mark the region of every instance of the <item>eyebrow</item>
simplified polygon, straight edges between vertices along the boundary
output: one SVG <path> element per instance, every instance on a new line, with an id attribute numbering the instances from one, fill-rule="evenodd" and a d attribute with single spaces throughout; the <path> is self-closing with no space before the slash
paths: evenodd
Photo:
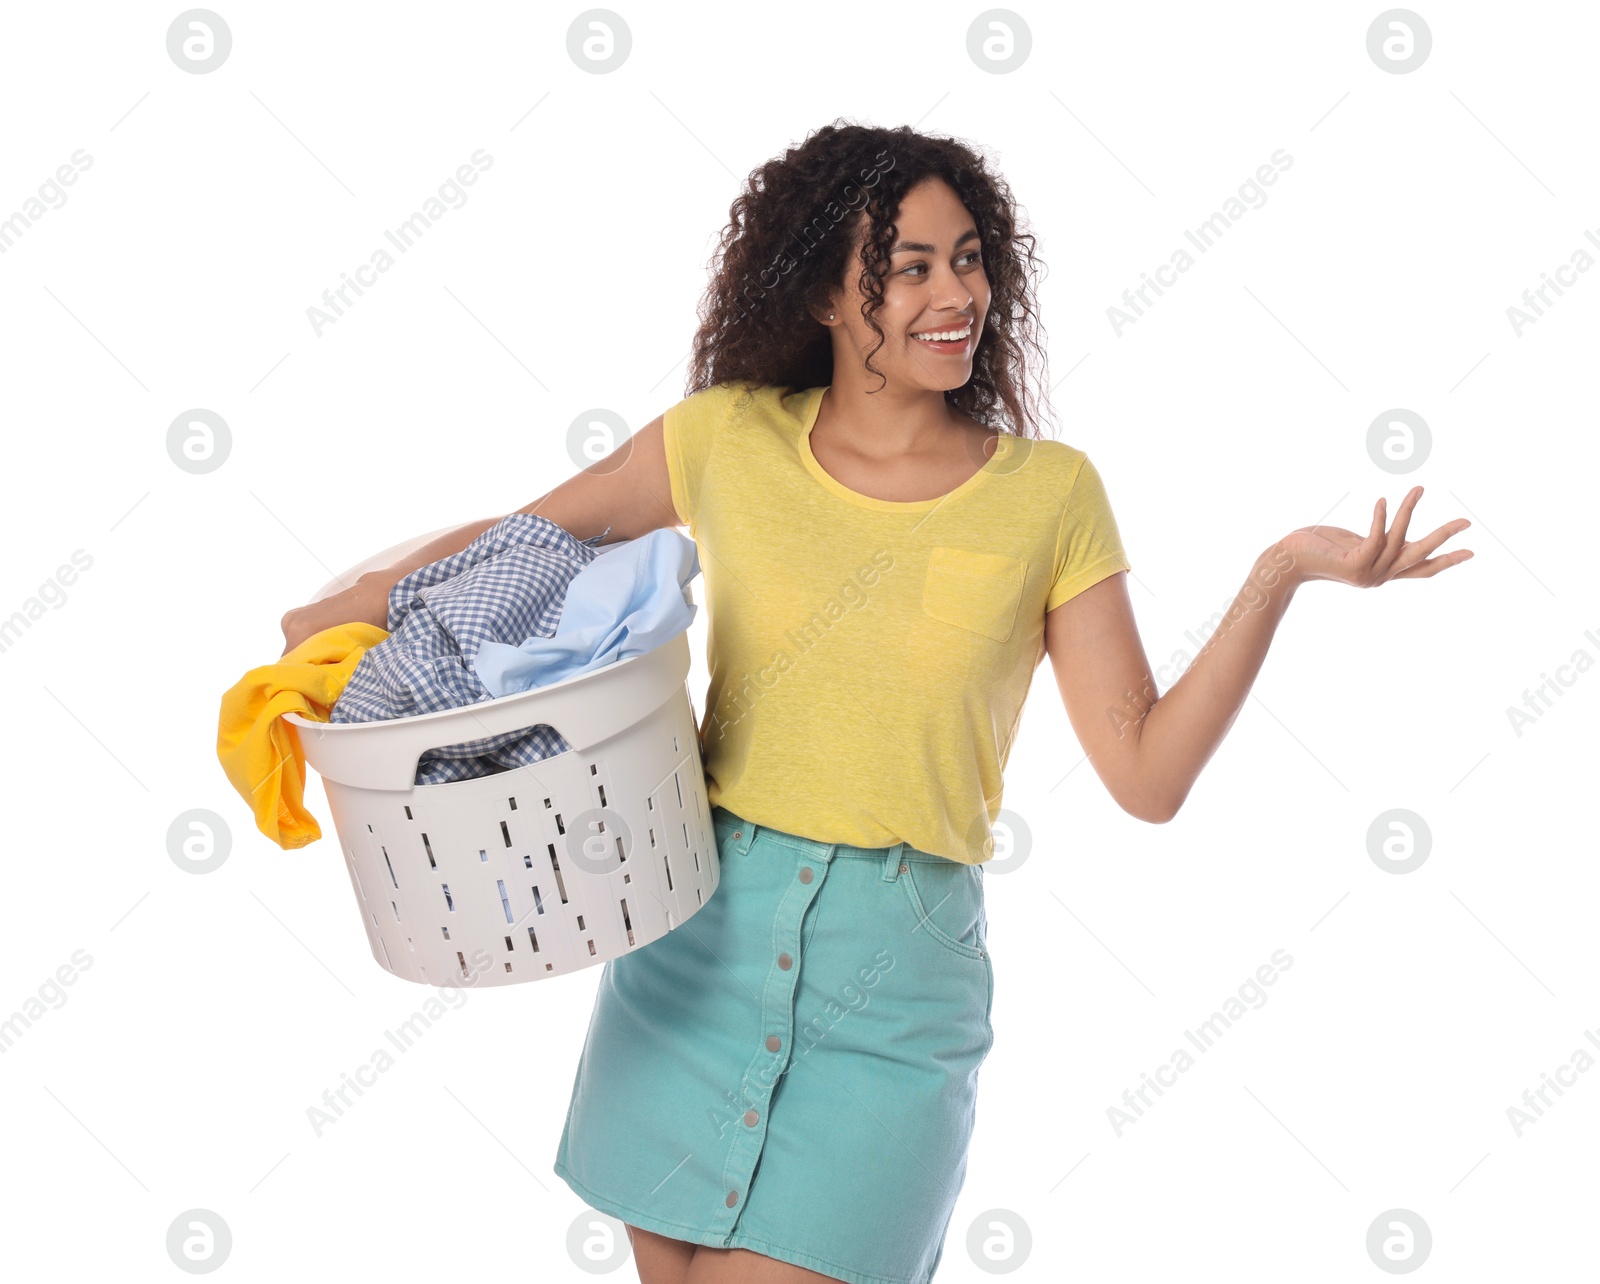
<path id="1" fill-rule="evenodd" d="M 910 252 L 933 253 L 937 252 L 937 247 L 930 244 L 907 241 L 901 241 L 889 250 L 890 255 L 902 252 Z M 956 250 L 969 241 L 980 238 L 976 228 L 970 228 L 954 242 Z"/>

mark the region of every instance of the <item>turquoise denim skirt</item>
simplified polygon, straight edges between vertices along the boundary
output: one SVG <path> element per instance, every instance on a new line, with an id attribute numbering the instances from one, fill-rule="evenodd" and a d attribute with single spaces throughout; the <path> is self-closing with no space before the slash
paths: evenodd
<path id="1" fill-rule="evenodd" d="M 721 862 L 719 886 L 697 913 L 660 939 L 604 965 L 553 1170 L 588 1204 L 633 1226 L 697 1244 L 743 1248 L 858 1284 L 924 1284 L 934 1275 L 966 1169 L 979 1070 L 992 1045 L 993 972 L 988 952 L 982 869 L 900 844 L 875 849 L 822 842 L 752 823 L 718 806 L 712 818 Z"/>

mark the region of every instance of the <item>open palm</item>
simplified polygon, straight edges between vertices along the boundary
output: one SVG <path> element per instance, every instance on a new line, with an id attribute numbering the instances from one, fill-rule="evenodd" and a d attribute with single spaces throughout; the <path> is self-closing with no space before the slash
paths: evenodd
<path id="1" fill-rule="evenodd" d="M 1371 528 L 1365 537 L 1339 527 L 1320 525 L 1299 528 L 1278 542 L 1280 547 L 1290 553 L 1294 564 L 1293 575 L 1299 580 L 1327 579 L 1367 588 L 1393 579 L 1429 577 L 1474 556 L 1469 548 L 1434 557 L 1430 556 L 1444 541 L 1472 524 L 1462 517 L 1441 526 L 1419 540 L 1406 541 L 1407 524 L 1423 489 L 1419 484 L 1403 498 L 1393 525 L 1385 531 L 1386 500 L 1380 497 L 1375 506 Z"/>

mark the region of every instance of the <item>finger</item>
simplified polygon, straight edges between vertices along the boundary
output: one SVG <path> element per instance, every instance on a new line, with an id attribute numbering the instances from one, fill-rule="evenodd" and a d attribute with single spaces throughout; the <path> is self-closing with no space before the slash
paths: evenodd
<path id="1" fill-rule="evenodd" d="M 1380 566 L 1387 568 L 1396 564 L 1404 547 L 1406 531 L 1411 514 L 1422 493 L 1423 488 L 1419 485 L 1412 488 L 1402 500 L 1396 512 L 1395 521 L 1387 536 Z"/>
<path id="2" fill-rule="evenodd" d="M 1372 521 L 1367 534 L 1364 538 L 1357 538 L 1354 532 L 1340 532 L 1357 541 L 1354 548 L 1345 548 L 1340 550 L 1341 559 L 1345 561 L 1351 573 L 1361 580 L 1369 577 L 1383 550 L 1383 541 L 1386 524 L 1386 499 L 1380 495 L 1374 506 Z M 1339 528 L 1317 528 L 1321 530 L 1335 531 Z M 1337 542 L 1332 536 L 1328 536 L 1330 542 Z"/>
<path id="3" fill-rule="evenodd" d="M 1428 578 L 1445 569 L 1471 559 L 1474 555 L 1472 550 L 1464 549 L 1415 563 L 1407 568 L 1392 575 L 1389 579 L 1412 578 Z"/>
<path id="4" fill-rule="evenodd" d="M 1404 546 L 1396 560 L 1395 566 L 1403 570 L 1431 554 L 1444 542 L 1449 538 L 1470 526 L 1471 522 L 1466 519 L 1458 519 L 1447 523 L 1425 536 Z"/>
<path id="5" fill-rule="evenodd" d="M 1373 517 L 1368 536 L 1361 543 L 1359 552 L 1363 563 L 1370 565 L 1381 549 L 1386 520 L 1386 499 L 1380 495 L 1374 507 Z"/>

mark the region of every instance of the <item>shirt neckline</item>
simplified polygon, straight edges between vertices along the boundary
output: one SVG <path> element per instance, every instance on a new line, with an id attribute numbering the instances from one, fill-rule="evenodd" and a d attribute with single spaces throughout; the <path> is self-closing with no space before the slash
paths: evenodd
<path id="1" fill-rule="evenodd" d="M 818 482 L 835 495 L 860 507 L 892 512 L 912 512 L 926 510 L 960 497 L 981 485 L 998 468 L 1013 446 L 1010 434 L 1000 432 L 993 453 L 984 465 L 957 487 L 943 495 L 921 500 L 895 501 L 865 495 L 846 486 L 826 471 L 816 459 L 810 447 L 810 434 L 820 413 L 821 400 L 830 385 L 821 385 L 808 390 L 808 399 L 802 419 L 798 448 L 803 464 Z"/>

